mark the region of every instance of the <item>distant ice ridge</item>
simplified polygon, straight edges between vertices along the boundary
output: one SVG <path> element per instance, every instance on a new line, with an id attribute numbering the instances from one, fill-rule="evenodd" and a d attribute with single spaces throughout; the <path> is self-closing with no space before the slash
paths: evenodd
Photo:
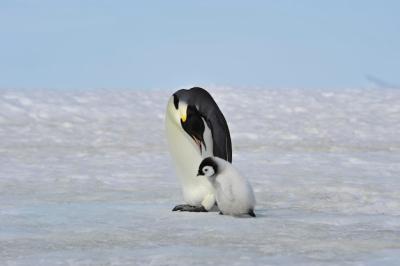
<path id="1" fill-rule="evenodd" d="M 252 182 L 257 198 L 257 219 L 236 219 L 215 214 L 171 213 L 172 206 L 182 202 L 181 192 L 167 152 L 164 134 L 164 112 L 168 98 L 173 91 L 95 90 L 71 91 L 36 90 L 0 90 L 0 265 L 97 265 L 102 264 L 125 265 L 202 265 L 206 264 L 233 265 L 341 264 L 399 265 L 400 259 L 400 90 L 381 89 L 315 90 L 286 89 L 278 90 L 265 90 L 226 88 L 208 88 L 223 112 L 229 124 L 233 143 L 233 163 Z"/>

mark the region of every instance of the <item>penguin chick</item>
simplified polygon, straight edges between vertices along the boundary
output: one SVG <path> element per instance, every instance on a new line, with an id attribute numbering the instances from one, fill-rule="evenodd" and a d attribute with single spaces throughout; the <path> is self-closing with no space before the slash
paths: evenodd
<path id="1" fill-rule="evenodd" d="M 197 176 L 206 176 L 213 186 L 215 190 L 216 201 L 221 212 L 220 214 L 233 215 L 233 216 L 248 215 L 255 217 L 254 209 L 255 205 L 255 198 L 253 190 L 249 182 L 243 177 L 239 173 L 230 163 L 222 159 L 215 157 L 208 157 L 203 159 L 199 166 L 198 172 Z"/>

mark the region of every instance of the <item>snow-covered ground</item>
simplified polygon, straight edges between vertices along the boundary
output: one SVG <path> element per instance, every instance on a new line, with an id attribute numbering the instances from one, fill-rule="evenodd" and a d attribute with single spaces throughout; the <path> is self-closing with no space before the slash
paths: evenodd
<path id="1" fill-rule="evenodd" d="M 19 90 L 0 90 L 0 265 L 298 265 L 338 264 L 400 265 L 400 90 L 378 89 L 338 90 L 254 90 L 223 88 L 209 88 L 228 121 L 232 135 L 234 164 L 252 182 L 258 202 L 256 219 L 236 218 L 210 213 L 184 213 L 170 212 L 174 205 L 183 203 L 179 184 L 174 174 L 164 136 L 164 111 L 169 95 L 174 91 L 90 90 L 83 91 Z"/>

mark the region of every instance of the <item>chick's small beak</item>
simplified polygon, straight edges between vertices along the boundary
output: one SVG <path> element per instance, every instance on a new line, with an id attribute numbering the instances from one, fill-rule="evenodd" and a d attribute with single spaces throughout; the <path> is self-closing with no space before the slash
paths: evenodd
<path id="1" fill-rule="evenodd" d="M 201 176 L 202 174 L 200 170 L 199 170 L 197 174 L 197 176 Z"/>

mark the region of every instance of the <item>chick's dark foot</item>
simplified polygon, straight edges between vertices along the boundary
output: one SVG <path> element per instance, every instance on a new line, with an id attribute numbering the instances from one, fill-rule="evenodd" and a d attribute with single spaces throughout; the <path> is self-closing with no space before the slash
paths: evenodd
<path id="1" fill-rule="evenodd" d="M 254 210 L 249 210 L 248 214 L 252 217 L 256 217 L 255 212 L 254 214 Z"/>
<path id="2" fill-rule="evenodd" d="M 172 211 L 179 211 L 196 212 L 207 212 L 207 210 L 202 206 L 194 206 L 186 204 L 180 204 L 182 205 L 178 205 L 173 208 Z"/>

